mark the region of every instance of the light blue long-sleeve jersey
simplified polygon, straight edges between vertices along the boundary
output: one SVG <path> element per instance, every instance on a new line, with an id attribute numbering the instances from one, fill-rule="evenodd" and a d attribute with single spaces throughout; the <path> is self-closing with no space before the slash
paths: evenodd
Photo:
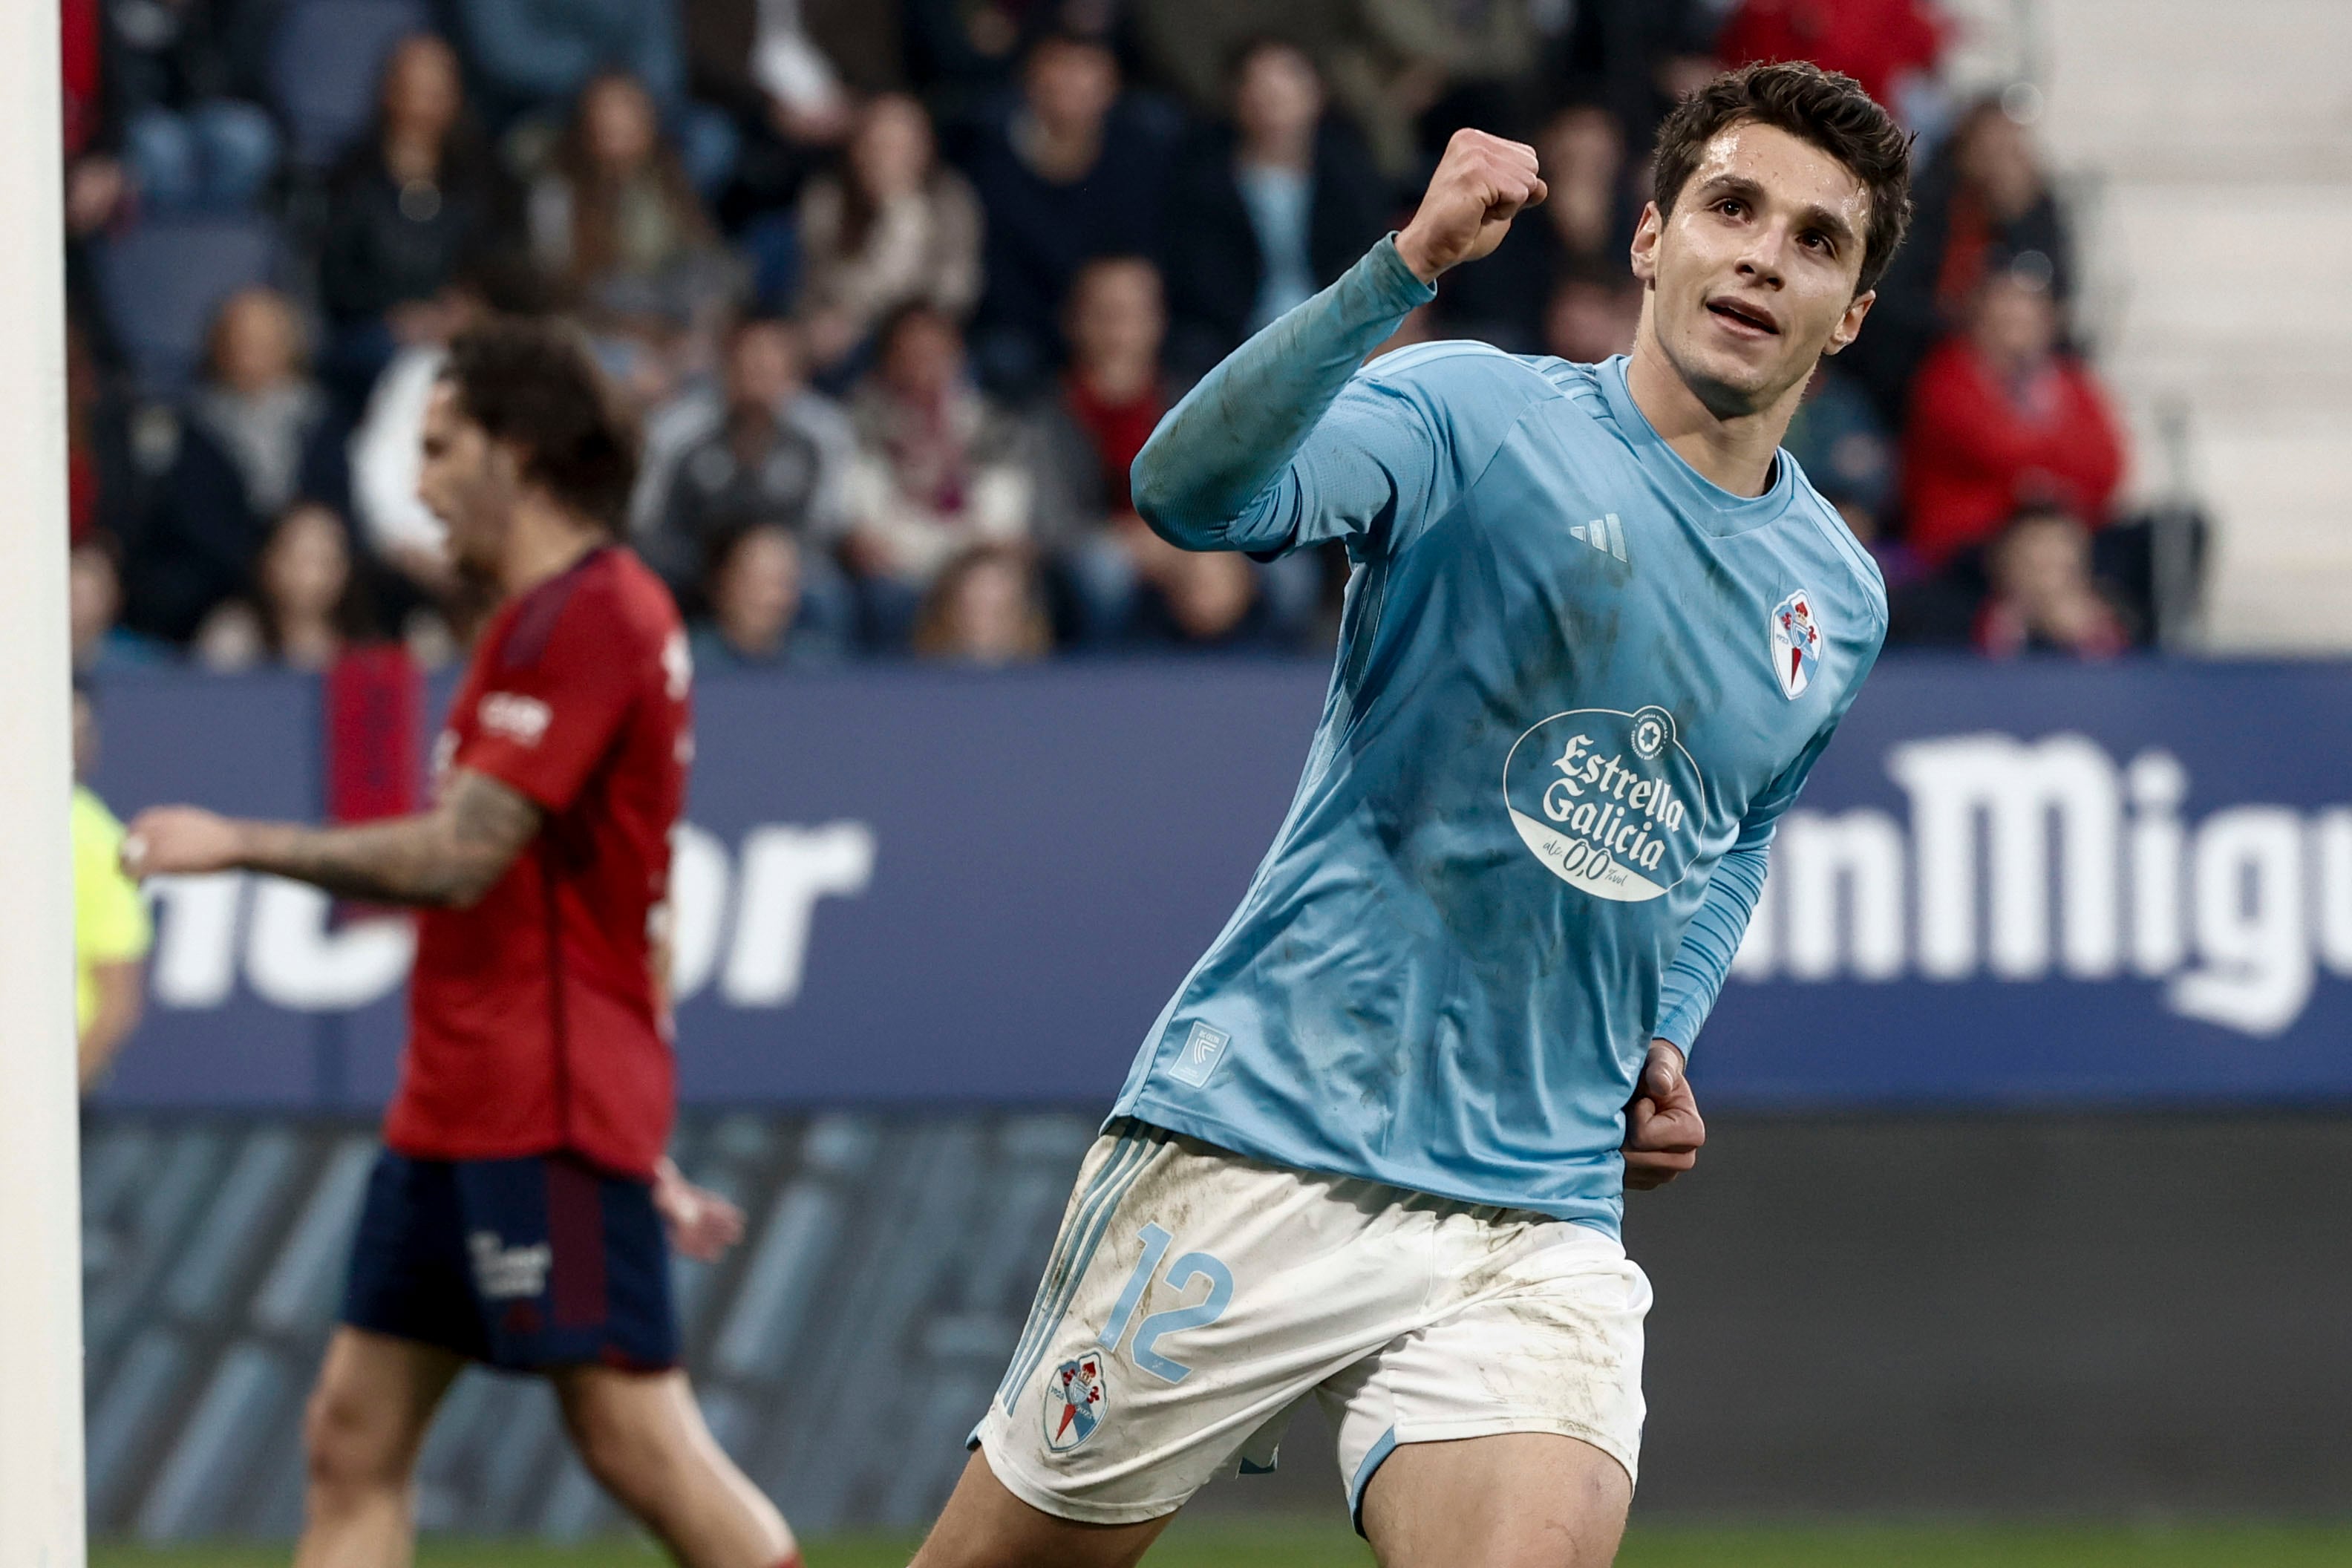
<path id="1" fill-rule="evenodd" d="M 1452 342 L 1403 350 L 1359 369 L 1364 354 L 1433 292 L 1405 268 L 1389 239 L 1333 285 L 1252 339 L 1170 413 L 1133 466 L 1138 510 L 1171 542 L 1265 554 L 1339 539 L 1353 561 L 1334 679 L 1296 799 L 1240 907 L 1165 1009 L 1132 1068 L 1115 1110 L 1265 1161 L 1616 1228 L 1622 1208 L 1622 1118 L 1654 1035 L 1689 1047 L 1722 983 L 1762 883 L 1768 839 L 1875 660 L 1887 619 L 1876 568 L 1784 452 L 1764 495 L 1743 499 L 1709 483 L 1664 444 L 1628 395 L 1623 360 L 1586 366 Z"/>

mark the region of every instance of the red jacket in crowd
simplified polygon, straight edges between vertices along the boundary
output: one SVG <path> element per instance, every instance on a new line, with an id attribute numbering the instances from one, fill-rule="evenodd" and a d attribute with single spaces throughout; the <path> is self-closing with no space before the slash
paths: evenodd
<path id="1" fill-rule="evenodd" d="M 1727 66 L 1769 60 L 1806 60 L 1853 76 L 1880 104 L 1895 109 L 1895 95 L 1905 75 L 1932 71 L 1942 49 L 1942 25 L 1934 8 L 1924 0 L 1743 0 L 1717 36 L 1717 53 Z"/>
<path id="2" fill-rule="evenodd" d="M 1958 551 L 1988 541 L 2012 513 L 2027 504 L 2054 504 L 2095 527 L 2104 524 L 2125 464 L 2122 434 L 2095 378 L 2079 361 L 2055 354 L 2016 386 L 2006 385 L 1965 339 L 1952 339 L 1929 354 L 1915 380 L 1905 442 L 1903 485 L 1910 542 L 1927 565 L 1939 567 Z"/>

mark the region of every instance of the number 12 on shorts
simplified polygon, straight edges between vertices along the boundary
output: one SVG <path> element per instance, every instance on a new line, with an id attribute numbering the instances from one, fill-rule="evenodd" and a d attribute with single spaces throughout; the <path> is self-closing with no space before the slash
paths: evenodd
<path id="1" fill-rule="evenodd" d="M 1219 1320 L 1230 1303 L 1234 1285 L 1229 1268 L 1211 1254 L 1196 1251 L 1181 1255 L 1170 1266 L 1163 1283 L 1181 1296 L 1203 1277 L 1210 1282 L 1209 1293 L 1200 1302 L 1148 1315 L 1137 1325 L 1129 1357 L 1138 1367 L 1171 1384 L 1181 1383 L 1192 1369 L 1156 1351 L 1158 1341 L 1168 1333 L 1206 1326 Z M 1117 1300 L 1099 1342 L 1105 1352 L 1116 1353 L 1156 1269 L 1173 1242 L 1172 1235 L 1156 1224 L 1149 1224 L 1139 1232 L 1144 1250 Z"/>

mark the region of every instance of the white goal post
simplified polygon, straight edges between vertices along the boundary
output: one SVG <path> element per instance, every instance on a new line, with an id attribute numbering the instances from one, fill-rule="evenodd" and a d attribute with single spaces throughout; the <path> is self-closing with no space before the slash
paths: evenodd
<path id="1" fill-rule="evenodd" d="M 58 6 L 50 0 L 12 0 L 0 6 L 0 1245 L 8 1261 L 0 1294 L 0 1563 L 34 1568 L 79 1568 L 85 1563 L 78 1133 L 68 837 L 69 707 Z"/>

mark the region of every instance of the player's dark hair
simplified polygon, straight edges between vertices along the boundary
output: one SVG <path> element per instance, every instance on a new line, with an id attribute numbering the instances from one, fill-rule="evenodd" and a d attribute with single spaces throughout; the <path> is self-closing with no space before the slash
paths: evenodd
<path id="1" fill-rule="evenodd" d="M 1869 207 L 1863 262 L 1856 294 L 1874 289 L 1901 243 L 1912 213 L 1909 193 L 1912 138 L 1853 78 L 1804 62 L 1769 62 L 1748 65 L 1719 75 L 1682 100 L 1660 127 L 1655 148 L 1653 197 L 1663 217 L 1668 215 L 1713 138 L 1734 125 L 1751 123 L 1777 128 L 1823 150 L 1849 170 L 1866 189 Z"/>
<path id="2" fill-rule="evenodd" d="M 637 472 L 637 455 L 631 432 L 613 404 L 585 345 L 574 331 L 551 321 L 498 321 L 460 334 L 452 343 L 440 377 L 454 388 L 458 410 L 494 440 L 512 442 L 523 449 L 522 474 L 562 504 L 614 532 L 621 531 Z"/>

